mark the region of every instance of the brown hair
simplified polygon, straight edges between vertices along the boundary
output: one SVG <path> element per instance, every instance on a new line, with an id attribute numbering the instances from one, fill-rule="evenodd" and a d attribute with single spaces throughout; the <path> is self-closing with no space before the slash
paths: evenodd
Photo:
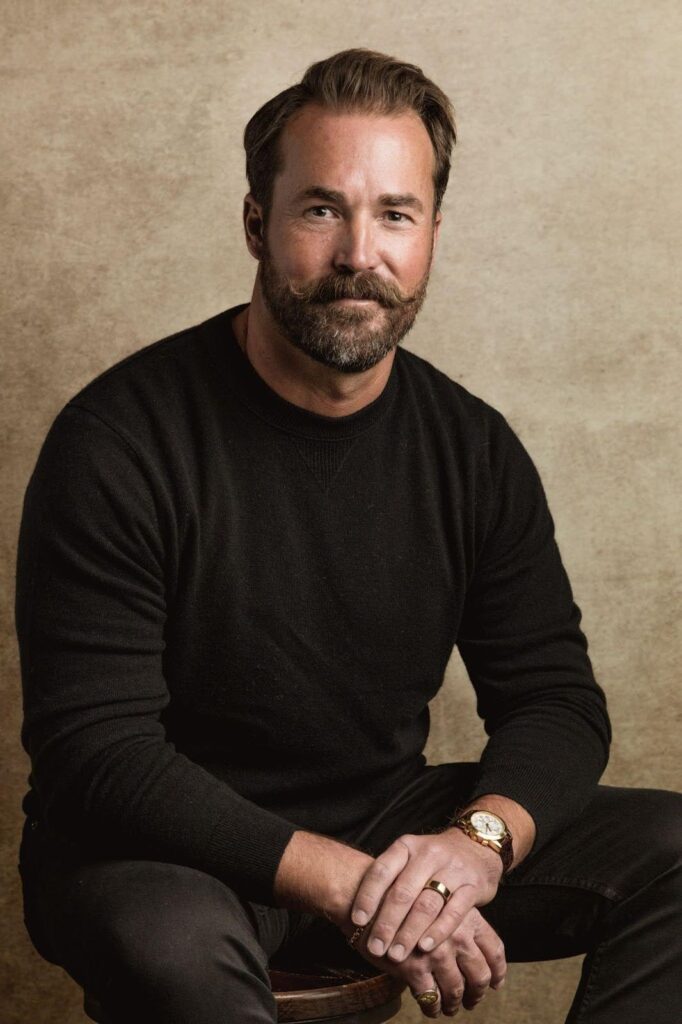
<path id="1" fill-rule="evenodd" d="M 424 75 L 419 67 L 361 47 L 342 51 L 310 66 L 299 83 L 286 89 L 265 103 L 251 118 L 245 128 L 246 171 L 251 193 L 262 206 L 266 219 L 271 205 L 275 177 L 282 168 L 278 141 L 287 122 L 306 104 L 316 103 L 330 109 L 341 111 L 355 110 L 380 114 L 391 114 L 412 109 L 419 115 L 430 136 L 435 155 L 434 186 L 434 215 L 440 208 L 449 178 L 451 150 L 456 141 L 456 131 L 452 104 L 444 92 Z"/>

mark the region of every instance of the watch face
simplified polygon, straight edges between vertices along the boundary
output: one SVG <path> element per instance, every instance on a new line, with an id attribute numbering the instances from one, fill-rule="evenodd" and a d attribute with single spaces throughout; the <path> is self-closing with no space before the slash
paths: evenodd
<path id="1" fill-rule="evenodd" d="M 493 839 L 501 839 L 505 833 L 505 827 L 502 821 L 495 815 L 486 811 L 476 811 L 471 814 L 470 820 L 473 827 L 481 836 Z"/>

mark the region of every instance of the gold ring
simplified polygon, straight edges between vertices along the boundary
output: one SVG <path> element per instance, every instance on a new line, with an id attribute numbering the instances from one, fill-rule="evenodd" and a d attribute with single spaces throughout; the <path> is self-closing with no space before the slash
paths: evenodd
<path id="1" fill-rule="evenodd" d="M 442 882 L 432 879 L 424 886 L 422 891 L 430 889 L 440 894 L 446 904 L 451 895 L 451 891 Z"/>
<path id="2" fill-rule="evenodd" d="M 438 989 L 433 988 L 419 994 L 413 994 L 415 999 L 421 1007 L 428 1007 L 433 1005 L 439 1000 L 440 996 Z"/>

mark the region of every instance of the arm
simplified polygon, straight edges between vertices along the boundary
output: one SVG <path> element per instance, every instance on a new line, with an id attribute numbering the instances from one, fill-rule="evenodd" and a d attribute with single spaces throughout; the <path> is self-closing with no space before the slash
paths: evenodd
<path id="1" fill-rule="evenodd" d="M 483 541 L 480 545 L 458 637 L 459 650 L 476 691 L 478 711 L 489 737 L 481 757 L 480 772 L 471 800 L 476 803 L 487 793 L 499 794 L 522 806 L 534 820 L 536 833 L 533 849 L 537 850 L 576 819 L 592 795 L 607 761 L 611 734 L 604 693 L 595 681 L 572 592 L 555 540 L 553 524 L 538 472 L 517 438 L 500 417 L 489 450 L 490 497 Z"/>
<path id="2" fill-rule="evenodd" d="M 360 881 L 373 860 L 371 856 L 346 844 L 322 835 L 299 830 L 294 833 L 282 856 L 275 879 L 274 894 L 277 905 L 325 917 L 333 922 L 348 936 L 353 932 L 354 926 L 350 919 L 350 907 Z"/>
<path id="3" fill-rule="evenodd" d="M 252 803 L 179 752 L 167 738 L 161 716 L 171 700 L 163 670 L 164 639 L 174 558 L 172 504 L 160 482 L 120 435 L 89 412 L 68 406 L 51 428 L 27 491 L 18 552 L 16 617 L 21 656 L 25 712 L 22 739 L 32 763 L 31 783 L 47 826 L 86 852 L 117 857 L 146 857 L 188 865 L 213 874 L 249 898 L 271 903 L 275 871 L 296 826 Z"/>
<path id="4" fill-rule="evenodd" d="M 490 443 L 481 447 L 487 461 L 488 499 L 481 502 L 480 540 L 457 642 L 478 697 L 478 709 L 490 738 L 483 753 L 477 782 L 466 808 L 485 807 L 500 814 L 513 833 L 514 866 L 574 820 L 590 798 L 607 760 L 610 731 L 603 692 L 594 680 L 569 583 L 561 563 L 542 486 L 531 460 L 501 417 L 494 416 Z M 435 837 L 402 836 L 383 853 L 365 875 L 354 901 L 353 918 L 358 924 L 381 908 L 372 925 L 370 940 L 378 939 L 386 949 L 400 942 L 408 952 L 417 941 L 442 941 L 474 905 L 481 906 L 493 898 L 502 872 L 498 855 L 471 841 L 457 829 L 449 829 Z M 454 891 L 445 908 L 439 895 L 422 891 L 425 883 L 434 876 Z"/>

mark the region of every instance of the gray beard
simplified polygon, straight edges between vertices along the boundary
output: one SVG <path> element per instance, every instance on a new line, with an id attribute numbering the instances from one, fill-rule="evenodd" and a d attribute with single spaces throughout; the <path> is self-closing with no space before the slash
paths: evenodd
<path id="1" fill-rule="evenodd" d="M 291 344 L 320 363 L 344 373 L 358 373 L 371 368 L 397 347 L 410 330 L 425 299 L 430 267 L 412 296 L 404 297 L 396 289 L 373 273 L 335 274 L 297 290 L 275 268 L 268 249 L 264 247 L 260 265 L 262 290 L 264 301 L 278 328 Z M 342 307 L 330 303 L 333 298 L 375 298 L 380 304 L 379 312 L 375 307 L 369 309 Z"/>

